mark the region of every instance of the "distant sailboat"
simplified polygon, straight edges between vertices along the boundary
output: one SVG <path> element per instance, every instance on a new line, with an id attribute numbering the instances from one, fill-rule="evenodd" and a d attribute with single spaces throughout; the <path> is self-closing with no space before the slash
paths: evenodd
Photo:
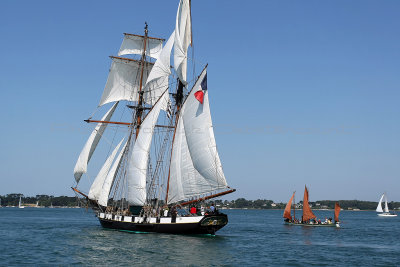
<path id="1" fill-rule="evenodd" d="M 397 215 L 398 214 L 390 213 L 389 210 L 387 200 L 386 193 L 384 193 L 381 197 L 377 207 L 375 211 L 379 213 L 377 215 L 381 217 L 396 217 Z M 383 211 L 382 207 L 382 202 L 384 198 L 385 200 L 385 207 Z"/>
<path id="2" fill-rule="evenodd" d="M 283 216 L 285 224 L 290 225 L 304 226 L 327 227 L 340 227 L 339 223 L 339 219 L 340 207 L 338 203 L 335 203 L 334 221 L 333 223 L 331 219 L 320 222 L 316 220 L 316 216 L 313 213 L 309 205 L 309 201 L 308 190 L 306 186 L 305 188 L 303 202 L 303 212 L 301 221 L 295 218 L 295 210 L 294 208 L 293 218 L 291 215 L 291 210 L 292 202 L 296 193 L 294 192 L 291 198 L 287 204 L 285 208 Z"/>
<path id="3" fill-rule="evenodd" d="M 20 195 L 19 204 L 19 206 L 17 207 L 21 208 L 25 208 L 22 204 L 22 200 Z"/>

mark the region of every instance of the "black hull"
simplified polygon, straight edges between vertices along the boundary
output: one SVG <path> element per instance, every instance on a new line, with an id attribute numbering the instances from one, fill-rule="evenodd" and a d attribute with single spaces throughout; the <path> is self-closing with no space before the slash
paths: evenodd
<path id="1" fill-rule="evenodd" d="M 206 215 L 197 223 L 138 223 L 119 221 L 111 220 L 103 218 L 98 218 L 103 228 L 112 229 L 123 231 L 136 232 L 153 232 L 158 233 L 181 234 L 210 234 L 214 235 L 218 230 L 222 228 L 228 223 L 228 219 L 226 214 L 218 214 L 216 215 Z"/>

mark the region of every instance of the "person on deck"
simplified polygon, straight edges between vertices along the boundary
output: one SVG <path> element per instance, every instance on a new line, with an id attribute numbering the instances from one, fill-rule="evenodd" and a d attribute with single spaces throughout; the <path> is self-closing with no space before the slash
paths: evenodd
<path id="1" fill-rule="evenodd" d="M 213 203 L 212 203 L 210 207 L 210 212 L 213 213 L 215 212 L 215 207 Z"/>
<path id="2" fill-rule="evenodd" d="M 196 215 L 197 211 L 196 207 L 194 206 L 193 205 L 190 209 L 190 215 L 191 213 L 194 217 Z"/>
<path id="3" fill-rule="evenodd" d="M 171 211 L 171 222 L 174 223 L 176 222 L 177 212 L 176 206 L 172 206 Z"/>
<path id="4" fill-rule="evenodd" d="M 164 217 L 168 217 L 168 211 L 169 213 L 168 206 L 165 206 L 164 208 L 164 212 L 163 213 Z"/>

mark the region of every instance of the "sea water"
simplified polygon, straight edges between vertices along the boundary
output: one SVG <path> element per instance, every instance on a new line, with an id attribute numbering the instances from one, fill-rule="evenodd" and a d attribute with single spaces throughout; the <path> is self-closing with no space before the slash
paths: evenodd
<path id="1" fill-rule="evenodd" d="M 381 218 L 371 211 L 345 211 L 341 213 L 341 228 L 327 227 L 304 227 L 283 225 L 282 210 L 222 210 L 229 215 L 229 224 L 218 232 L 216 236 L 204 235 L 179 235 L 148 233 L 130 233 L 103 229 L 92 212 L 87 212 L 83 209 L 39 208 L 0 208 L 0 266 L 31 265 L 97 265 L 150 266 L 154 265 L 195 266 L 264 266 L 268 265 L 277 266 L 287 265 L 296 266 L 400 266 L 400 217 L 390 218 Z M 315 211 L 316 215 L 322 219 L 333 216 L 333 211 Z"/>

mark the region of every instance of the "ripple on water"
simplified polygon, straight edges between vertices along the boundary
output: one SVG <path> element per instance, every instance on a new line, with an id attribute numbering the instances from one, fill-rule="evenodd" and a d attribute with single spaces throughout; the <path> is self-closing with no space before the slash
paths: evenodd
<path id="1" fill-rule="evenodd" d="M 0 250 L 0 262 L 5 265 L 45 265 L 153 265 L 216 266 L 262 265 L 321 266 L 333 265 L 340 266 L 361 265 L 394 266 L 399 262 L 400 246 L 398 239 L 400 235 L 399 218 L 382 219 L 376 216 L 374 212 L 342 212 L 342 228 L 315 228 L 286 226 L 282 224 L 282 211 L 268 210 L 227 210 L 229 217 L 229 224 L 218 232 L 216 236 L 174 235 L 152 233 L 143 234 L 104 230 L 90 212 L 86 213 L 79 209 L 24 209 L 2 208 L 0 212 Z M 331 211 L 315 212 L 322 218 L 331 217 Z"/>

